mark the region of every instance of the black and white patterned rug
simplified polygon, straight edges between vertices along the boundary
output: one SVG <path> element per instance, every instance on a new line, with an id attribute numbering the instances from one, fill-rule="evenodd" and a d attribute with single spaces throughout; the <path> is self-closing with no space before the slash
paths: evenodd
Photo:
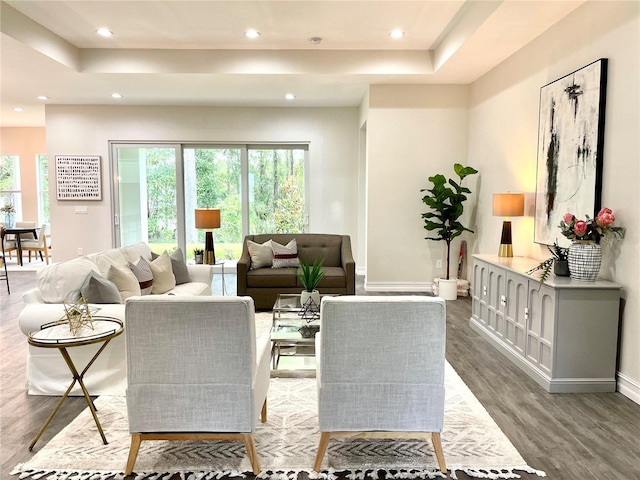
<path id="1" fill-rule="evenodd" d="M 347 471 L 352 479 L 365 478 L 378 479 L 382 471 L 388 479 L 392 473 L 397 478 L 442 478 L 430 442 L 414 440 L 331 440 L 320 474 L 312 472 L 319 436 L 316 409 L 316 379 L 300 378 L 275 378 L 271 380 L 268 400 L 268 420 L 266 424 L 259 424 L 255 433 L 255 441 L 262 468 L 261 478 L 284 480 L 296 479 L 299 472 L 309 472 L 309 478 L 335 479 L 336 472 Z M 97 401 L 98 414 L 109 444 L 103 445 L 88 408 L 56 436 L 29 461 L 16 467 L 12 473 L 24 478 L 73 479 L 120 479 L 127 460 L 130 441 L 125 397 L 100 397 Z M 472 476 L 483 478 L 518 478 L 516 471 L 545 474 L 530 468 L 451 366 L 446 364 L 446 408 L 442 443 L 451 478 L 457 478 L 455 471 L 463 471 Z M 245 473 L 252 478 L 250 465 L 242 442 L 187 442 L 147 441 L 142 444 L 135 467 L 136 478 L 168 479 L 172 472 L 181 472 L 180 478 L 198 480 Z"/>

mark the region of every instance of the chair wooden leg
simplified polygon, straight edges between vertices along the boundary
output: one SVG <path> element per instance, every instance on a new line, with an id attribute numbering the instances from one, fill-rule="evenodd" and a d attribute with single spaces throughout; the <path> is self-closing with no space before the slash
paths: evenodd
<path id="1" fill-rule="evenodd" d="M 314 464 L 313 471 L 319 472 L 321 468 L 322 461 L 324 457 L 328 444 L 331 434 L 330 432 L 322 432 L 321 437 L 319 443 L 318 450 Z"/>
<path id="2" fill-rule="evenodd" d="M 261 422 L 264 423 L 267 421 L 267 400 L 265 399 L 261 412 Z"/>
<path id="3" fill-rule="evenodd" d="M 44 254 L 47 266 L 49 263 L 49 258 L 48 249 L 45 245 L 44 252 Z M 42 256 L 42 251 L 41 253 L 41 258 Z"/>
<path id="4" fill-rule="evenodd" d="M 442 447 L 441 440 L 441 436 L 439 432 L 432 432 L 432 441 L 439 467 L 442 473 L 447 473 L 447 469 L 444 454 Z"/>
<path id="5" fill-rule="evenodd" d="M 131 443 L 129 455 L 126 466 L 125 471 L 125 475 L 130 475 L 133 471 L 133 470 L 140 446 L 141 442 L 141 434 L 131 434 Z"/>
<path id="6" fill-rule="evenodd" d="M 243 438 L 247 452 L 252 468 L 254 474 L 257 475 L 259 474 L 261 470 L 259 460 L 255 446 L 252 434 L 244 434 Z"/>

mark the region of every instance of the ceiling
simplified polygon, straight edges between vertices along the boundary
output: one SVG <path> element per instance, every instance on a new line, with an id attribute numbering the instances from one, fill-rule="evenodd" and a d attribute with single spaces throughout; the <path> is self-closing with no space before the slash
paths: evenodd
<path id="1" fill-rule="evenodd" d="M 250 106 L 359 106 L 369 84 L 470 84 L 549 28 L 585 1 L 521 0 L 410 0 L 324 0 L 134 1 L 112 0 L 70 1 L 8 0 L 0 3 L 0 126 L 45 126 L 45 104 Z M 95 33 L 101 26 L 113 31 L 113 36 L 105 39 Z M 252 28 L 261 33 L 257 39 L 248 39 L 243 32 Z M 405 33 L 401 39 L 390 38 L 389 31 L 399 29 Z M 293 101 L 284 99 L 286 92 L 295 94 Z M 111 98 L 113 92 L 123 94 L 123 99 Z M 310 42 L 311 37 L 321 37 L 320 43 Z M 38 95 L 46 95 L 49 100 L 37 100 Z"/>

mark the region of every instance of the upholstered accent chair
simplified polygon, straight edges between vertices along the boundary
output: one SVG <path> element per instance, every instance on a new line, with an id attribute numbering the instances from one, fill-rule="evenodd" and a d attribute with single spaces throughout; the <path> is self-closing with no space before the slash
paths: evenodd
<path id="1" fill-rule="evenodd" d="M 125 308 L 125 332 L 127 352 L 128 384 L 126 397 L 131 437 L 131 447 L 125 471 L 126 475 L 132 474 L 141 441 L 146 440 L 243 440 L 254 472 L 260 473 L 260 465 L 252 436 L 258 419 L 266 422 L 266 402 L 270 373 L 270 344 L 268 333 L 256 341 L 254 303 L 250 297 L 217 297 L 145 296 L 129 298 Z"/>
<path id="2" fill-rule="evenodd" d="M 446 474 L 446 465 L 441 443 L 444 413 L 445 330 L 446 326 L 445 303 L 441 298 L 417 296 L 384 296 L 376 297 L 345 296 L 323 298 L 321 306 L 321 325 L 316 341 L 319 428 L 321 436 L 313 470 L 319 471 L 331 437 L 364 438 L 431 438 L 440 470 Z"/>

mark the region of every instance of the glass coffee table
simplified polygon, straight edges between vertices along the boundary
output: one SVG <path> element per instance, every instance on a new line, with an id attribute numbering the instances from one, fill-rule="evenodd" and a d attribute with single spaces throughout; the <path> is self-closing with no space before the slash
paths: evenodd
<path id="1" fill-rule="evenodd" d="M 319 305 L 315 308 L 301 305 L 301 294 L 279 294 L 274 305 L 271 331 L 272 351 L 272 376 L 291 376 L 294 371 L 296 376 L 315 376 L 315 334 L 319 329 L 320 318 Z"/>

